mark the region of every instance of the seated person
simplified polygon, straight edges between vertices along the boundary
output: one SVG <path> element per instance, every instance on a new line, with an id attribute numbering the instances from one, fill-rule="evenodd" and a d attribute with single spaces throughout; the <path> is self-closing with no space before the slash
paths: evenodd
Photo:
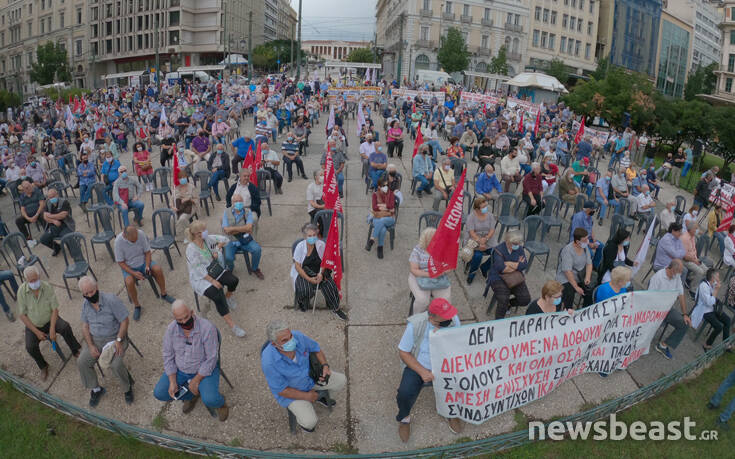
<path id="1" fill-rule="evenodd" d="M 234 263 L 237 253 L 246 252 L 250 254 L 252 271 L 261 281 L 265 278 L 259 267 L 261 255 L 261 248 L 255 240 L 253 235 L 255 218 L 254 212 L 244 206 L 242 196 L 238 194 L 234 194 L 232 198 L 232 207 L 225 209 L 222 220 L 222 225 L 223 231 L 231 238 L 224 249 L 224 254 L 225 266 L 229 271 L 234 271 Z"/>
<path id="2" fill-rule="evenodd" d="M 483 196 L 488 201 L 494 201 L 503 191 L 500 182 L 495 173 L 494 167 L 491 163 L 484 166 L 484 173 L 479 174 L 475 183 L 475 190 L 476 196 Z"/>
<path id="3" fill-rule="evenodd" d="M 116 237 L 114 250 L 115 260 L 121 268 L 127 293 L 134 306 L 134 320 L 138 321 L 140 317 L 142 308 L 139 302 L 136 285 L 136 281 L 143 280 L 152 275 L 159 287 L 161 298 L 172 304 L 176 299 L 167 294 L 165 279 L 161 268 L 152 258 L 152 253 L 148 239 L 144 232 L 132 226 L 126 226 L 124 230 Z"/>
<path id="4" fill-rule="evenodd" d="M 293 132 L 289 132 L 286 137 L 286 141 L 282 143 L 283 160 L 285 164 L 288 175 L 288 182 L 292 182 L 293 172 L 293 164 L 296 164 L 297 172 L 303 179 L 307 179 L 304 169 L 304 166 L 299 153 L 299 143 L 295 140 Z"/>
<path id="5" fill-rule="evenodd" d="M 29 247 L 32 248 L 38 243 L 32 237 L 29 228 L 29 224 L 37 222 L 44 212 L 46 204 L 46 200 L 41 190 L 34 185 L 31 180 L 26 178 L 22 182 L 20 186 L 21 193 L 19 195 L 20 215 L 14 220 L 19 231 L 23 234 L 27 241 Z"/>
<path id="6" fill-rule="evenodd" d="M 129 209 L 132 209 L 134 213 L 134 221 L 142 228 L 143 224 L 142 216 L 144 208 L 144 203 L 138 199 L 141 190 L 138 182 L 131 180 L 128 175 L 126 166 L 120 166 L 118 170 L 120 176 L 114 183 L 112 191 L 112 197 L 121 215 L 124 227 L 129 225 Z"/>
<path id="7" fill-rule="evenodd" d="M 72 233 L 75 229 L 75 223 L 72 217 L 71 206 L 67 199 L 59 197 L 57 190 L 53 188 L 49 188 L 47 195 L 47 203 L 46 210 L 43 214 L 43 218 L 46 223 L 45 231 L 39 241 L 44 245 L 53 249 L 52 256 L 57 256 L 61 249 L 61 245 L 53 239 L 60 238 L 67 234 Z"/>
<path id="8" fill-rule="evenodd" d="M 719 272 L 713 268 L 709 268 L 706 273 L 705 277 L 699 285 L 695 297 L 696 303 L 691 315 L 692 328 L 698 329 L 702 325 L 702 321 L 706 321 L 712 326 L 712 331 L 703 347 L 705 352 L 709 351 L 718 335 L 722 332 L 723 342 L 729 338 L 731 327 L 731 319 L 723 310 L 717 299 L 719 290 L 721 286 Z"/>
<path id="9" fill-rule="evenodd" d="M 261 367 L 270 390 L 278 403 L 289 410 L 295 417 L 300 427 L 307 432 L 314 432 L 318 419 L 313 406 L 314 401 L 324 406 L 333 406 L 336 402 L 330 399 L 327 391 L 341 391 L 346 383 L 345 375 L 331 370 L 323 351 L 318 343 L 298 330 L 291 330 L 284 320 L 272 320 L 267 326 L 266 331 L 268 339 L 261 351 Z M 312 353 L 322 366 L 322 373 L 316 382 L 310 375 L 310 357 Z"/>
<path id="10" fill-rule="evenodd" d="M 626 293 L 631 290 L 632 284 L 631 285 L 632 271 L 628 266 L 616 266 L 611 272 L 609 282 L 603 283 L 597 288 L 596 295 L 593 302 L 597 303 L 620 294 Z"/>
<path id="11" fill-rule="evenodd" d="M 489 164 L 494 165 L 496 158 L 494 152 L 495 151 L 492 145 L 492 139 L 489 137 L 484 137 L 478 150 L 478 160 L 481 168 Z"/>
<path id="12" fill-rule="evenodd" d="M 428 145 L 424 144 L 419 147 L 418 154 L 412 159 L 412 176 L 417 183 L 416 190 L 417 197 L 421 198 L 423 193 L 429 193 L 433 186 L 434 163 L 430 157 L 430 153 Z"/>
<path id="13" fill-rule="evenodd" d="M 589 233 L 583 228 L 576 228 L 573 233 L 573 241 L 566 245 L 561 251 L 559 257 L 559 262 L 556 275 L 556 280 L 563 285 L 562 301 L 564 309 L 574 309 L 574 304 L 575 292 L 583 297 L 583 308 L 592 304 L 592 286 L 591 282 L 592 268 L 592 262 L 590 254 L 587 249 L 589 244 Z"/>
<path id="14" fill-rule="evenodd" d="M 500 168 L 503 184 L 504 182 L 504 192 L 508 192 L 511 183 L 520 183 L 522 179 L 520 162 L 518 149 L 515 149 L 502 158 L 500 164 Z"/>
<path id="15" fill-rule="evenodd" d="M 176 212 L 177 219 L 176 226 L 177 240 L 180 240 L 180 238 L 193 215 L 198 214 L 199 194 L 199 189 L 190 178 L 186 170 L 179 171 L 179 185 L 175 187 L 175 205 L 173 210 Z"/>
<path id="16" fill-rule="evenodd" d="M 282 189 L 283 177 L 277 169 L 281 162 L 280 158 L 276 152 L 270 149 L 268 143 L 261 144 L 262 161 L 263 169 L 270 172 L 276 194 L 283 194 Z"/>
<path id="17" fill-rule="evenodd" d="M 655 216 L 655 212 L 656 204 L 650 195 L 650 190 L 647 184 L 641 187 L 641 193 L 635 198 L 637 201 L 637 214 L 639 219 L 638 232 L 640 232 L 644 224 L 648 227 Z"/>
<path id="18" fill-rule="evenodd" d="M 378 145 L 375 152 L 370 154 L 368 161 L 369 166 L 368 171 L 368 178 L 370 182 L 370 188 L 374 189 L 376 188 L 378 179 L 384 174 L 387 167 L 387 156 L 382 150 L 382 146 Z"/>
<path id="19" fill-rule="evenodd" d="M 48 181 L 48 177 L 45 170 L 38 160 L 32 157 L 32 159 L 26 168 L 26 174 L 33 182 L 37 187 L 42 188 L 46 186 Z"/>
<path id="20" fill-rule="evenodd" d="M 433 178 L 434 188 L 434 194 L 433 207 L 434 211 L 438 211 L 440 202 L 444 200 L 448 203 L 455 186 L 455 176 L 451 166 L 451 160 L 446 156 L 442 161 L 442 167 L 435 169 Z"/>
<path id="21" fill-rule="evenodd" d="M 253 211 L 256 224 L 261 214 L 261 205 L 260 192 L 258 186 L 257 186 L 249 180 L 253 174 L 252 170 L 249 168 L 243 168 L 240 172 L 239 181 L 232 185 L 231 186 L 226 197 L 226 204 L 229 208 L 232 204 L 232 197 L 236 194 L 241 196 L 245 207 Z"/>
<path id="22" fill-rule="evenodd" d="M 216 198 L 219 202 L 221 199 L 219 192 L 219 182 L 229 179 L 231 170 L 230 165 L 230 160 L 229 156 L 226 152 L 223 144 L 216 144 L 215 154 L 209 156 L 207 162 L 207 166 L 212 175 L 211 176 L 208 183 L 208 188 L 213 191 Z"/>
<path id="23" fill-rule="evenodd" d="M 383 259 L 383 247 L 386 234 L 389 227 L 395 225 L 395 210 L 396 199 L 394 194 L 388 185 L 388 178 L 384 174 L 378 181 L 378 188 L 373 192 L 372 199 L 372 205 L 371 209 L 372 213 L 373 232 L 365 248 L 369 252 L 377 240 L 377 258 Z"/>
<path id="24" fill-rule="evenodd" d="M 571 169 L 567 169 L 559 181 L 559 195 L 563 202 L 575 205 L 577 197 L 581 192 L 574 179 L 574 171 Z"/>

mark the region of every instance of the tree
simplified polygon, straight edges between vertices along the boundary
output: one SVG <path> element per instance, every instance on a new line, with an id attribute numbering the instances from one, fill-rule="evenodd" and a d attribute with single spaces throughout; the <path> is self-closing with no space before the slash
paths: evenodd
<path id="1" fill-rule="evenodd" d="M 253 49 L 252 62 L 253 66 L 263 69 L 272 68 L 276 63 L 276 54 L 271 46 L 266 45 L 268 44 L 264 44 L 258 46 Z"/>
<path id="2" fill-rule="evenodd" d="M 347 60 L 348 62 L 365 63 L 372 63 L 374 60 L 374 53 L 368 48 L 356 48 L 348 55 Z"/>
<path id="3" fill-rule="evenodd" d="M 729 106 L 712 107 L 712 122 L 713 132 L 710 144 L 716 154 L 722 157 L 724 162 L 722 169 L 728 175 L 730 171 L 730 165 L 735 163 L 735 129 L 732 129 L 732 120 L 735 119 L 735 107 Z"/>
<path id="4" fill-rule="evenodd" d="M 697 94 L 712 94 L 715 90 L 717 79 L 715 72 L 718 68 L 718 63 L 713 63 L 705 67 L 698 66 L 696 70 L 690 74 L 684 89 L 684 98 L 690 101 L 695 99 Z"/>
<path id="5" fill-rule="evenodd" d="M 6 112 L 9 107 L 15 109 L 21 105 L 21 99 L 19 94 L 2 90 L 0 90 L 0 112 Z"/>
<path id="6" fill-rule="evenodd" d="M 610 64 L 609 58 L 606 57 L 599 60 L 596 69 L 590 76 L 596 80 L 602 80 L 606 77 Z"/>
<path id="7" fill-rule="evenodd" d="M 469 58 L 470 54 L 468 51 L 467 46 L 459 29 L 450 26 L 445 37 L 442 37 L 440 48 L 437 55 L 438 61 L 445 72 L 450 73 L 462 71 L 467 69 L 469 65 Z"/>
<path id="8" fill-rule="evenodd" d="M 566 85 L 568 81 L 569 70 L 562 60 L 554 57 L 549 63 L 546 69 L 546 73 L 551 76 L 555 77 L 561 84 Z"/>
<path id="9" fill-rule="evenodd" d="M 67 60 L 67 52 L 59 43 L 47 42 L 46 44 L 38 45 L 36 53 L 37 55 L 37 62 L 32 64 L 30 75 L 31 81 L 35 82 L 41 85 L 45 85 L 57 82 L 67 82 L 71 81 L 71 75 Z"/>
<path id="10" fill-rule="evenodd" d="M 505 46 L 501 46 L 498 52 L 497 56 L 493 57 L 490 64 L 489 68 L 489 72 L 494 74 L 505 75 L 509 74 L 509 67 L 507 61 L 507 50 Z"/>

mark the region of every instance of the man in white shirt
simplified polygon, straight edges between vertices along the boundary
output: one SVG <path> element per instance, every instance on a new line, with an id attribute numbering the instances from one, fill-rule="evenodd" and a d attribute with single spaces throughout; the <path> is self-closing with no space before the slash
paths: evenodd
<path id="1" fill-rule="evenodd" d="M 270 149 L 268 143 L 262 143 L 261 146 L 263 169 L 269 171 L 275 187 L 275 192 L 278 194 L 283 194 L 282 190 L 283 176 L 277 171 L 281 161 L 279 155 L 274 151 Z"/>
<path id="2" fill-rule="evenodd" d="M 696 304 L 692 312 L 691 319 L 691 326 L 696 329 L 700 327 L 703 321 L 707 321 L 712 326 L 712 331 L 703 347 L 705 352 L 710 350 L 714 341 L 719 333 L 723 332 L 723 341 L 727 340 L 729 336 L 731 324 L 731 319 L 725 312 L 715 310 L 719 289 L 721 286 L 719 274 L 714 268 L 709 268 L 706 273 L 705 278 L 699 285 L 696 296 Z"/>
<path id="3" fill-rule="evenodd" d="M 678 299 L 681 311 L 677 310 L 674 304 L 664 320 L 665 325 L 671 325 L 675 328 L 666 340 L 662 339 L 656 346 L 656 350 L 669 359 L 673 358 L 671 350 L 676 349 L 686 334 L 688 327 L 691 326 L 691 320 L 687 312 L 687 303 L 683 292 L 683 288 L 681 280 L 681 274 L 683 271 L 683 264 L 681 259 L 673 258 L 667 267 L 656 272 L 649 282 L 648 291 L 676 291 L 678 295 Z"/>
<path id="4" fill-rule="evenodd" d="M 656 205 L 650 194 L 650 188 L 646 185 L 641 185 L 641 192 L 636 196 L 634 198 L 637 204 L 637 214 L 639 219 L 638 232 L 640 232 L 645 222 L 647 229 L 650 224 L 655 214 L 655 209 Z"/>
<path id="5" fill-rule="evenodd" d="M 366 141 L 361 144 L 359 149 L 360 155 L 363 161 L 363 162 L 367 161 L 371 154 L 376 153 L 376 147 L 373 141 L 373 134 L 366 134 Z"/>

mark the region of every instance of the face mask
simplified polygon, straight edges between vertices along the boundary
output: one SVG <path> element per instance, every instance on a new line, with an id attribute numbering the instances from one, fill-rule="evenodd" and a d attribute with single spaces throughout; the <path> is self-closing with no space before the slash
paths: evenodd
<path id="1" fill-rule="evenodd" d="M 388 186 L 383 186 L 380 189 L 383 193 L 387 193 L 388 191 Z"/>
<path id="2" fill-rule="evenodd" d="M 582 248 L 586 248 L 588 247 L 588 243 L 584 243 L 580 242 L 580 247 Z"/>
<path id="3" fill-rule="evenodd" d="M 483 214 L 487 214 L 488 212 L 488 207 L 486 206 L 481 208 L 481 213 Z"/>
<path id="4" fill-rule="evenodd" d="M 292 336 L 292 338 L 281 346 L 281 349 L 286 352 L 291 352 L 295 350 L 297 346 L 297 342 L 295 338 L 295 337 Z"/>
<path id="5" fill-rule="evenodd" d="M 206 239 L 208 236 L 209 235 L 208 230 L 204 230 L 202 233 L 202 239 Z"/>
<path id="6" fill-rule="evenodd" d="M 378 152 L 382 152 L 383 150 L 382 146 L 379 146 L 377 149 Z"/>
<path id="7" fill-rule="evenodd" d="M 315 236 L 311 236 L 306 238 L 306 242 L 311 245 L 314 245 L 317 241 L 318 238 Z"/>
<path id="8" fill-rule="evenodd" d="M 372 143 L 374 141 L 371 139 L 367 139 L 368 144 L 369 143 Z"/>
<path id="9" fill-rule="evenodd" d="M 452 323 L 452 319 L 447 319 L 449 320 L 445 320 L 438 323 L 438 327 L 441 328 L 445 328 L 451 325 Z"/>
<path id="10" fill-rule="evenodd" d="M 224 154 L 222 153 L 225 151 L 221 150 L 217 149 L 219 150 L 216 151 L 218 155 Z"/>
<path id="11" fill-rule="evenodd" d="M 698 211 L 692 211 L 692 216 L 696 217 L 698 215 Z"/>
<path id="12" fill-rule="evenodd" d="M 58 197 L 54 197 L 49 199 L 50 204 L 54 204 L 54 205 L 58 203 L 59 199 Z"/>
<path id="13" fill-rule="evenodd" d="M 41 282 L 40 280 L 36 280 L 38 281 L 30 282 L 28 283 L 29 287 L 33 290 L 37 290 L 40 288 Z"/>
<path id="14" fill-rule="evenodd" d="M 293 137 L 288 137 L 288 141 L 291 142 L 293 141 Z"/>
<path id="15" fill-rule="evenodd" d="M 244 203 L 240 201 L 234 203 L 234 208 L 239 211 L 242 211 L 244 208 Z"/>
<path id="16" fill-rule="evenodd" d="M 625 285 L 624 287 L 626 288 L 630 288 L 632 286 L 632 282 L 630 281 L 628 281 Z"/>
<path id="17" fill-rule="evenodd" d="M 622 245 L 625 247 L 628 247 L 630 245 L 630 241 L 628 240 L 624 241 L 623 241 Z"/>
<path id="18" fill-rule="evenodd" d="M 139 146 L 138 148 L 137 146 L 137 151 L 142 151 L 143 149 L 143 148 Z"/>
<path id="19" fill-rule="evenodd" d="M 177 322 L 180 328 L 184 329 L 185 330 L 189 330 L 193 329 L 194 323 L 194 316 L 192 315 L 187 321 L 183 323 Z"/>
<path id="20" fill-rule="evenodd" d="M 561 299 L 562 301 L 561 297 L 557 298 L 554 298 L 553 300 L 553 304 L 557 306 L 560 304 L 561 304 Z"/>
<path id="21" fill-rule="evenodd" d="M 447 165 L 448 166 L 444 166 L 444 170 L 447 171 L 451 170 L 451 166 Z"/>
<path id="22" fill-rule="evenodd" d="M 111 163 L 112 163 L 113 159 L 111 156 L 110 158 L 106 158 L 106 162 Z"/>
<path id="23" fill-rule="evenodd" d="M 180 180 L 180 184 L 182 185 L 186 185 L 188 183 L 188 179 L 186 178 L 181 178 Z"/>
<path id="24" fill-rule="evenodd" d="M 222 119 L 220 119 L 216 120 L 220 123 L 222 122 Z"/>
<path id="25" fill-rule="evenodd" d="M 120 175 L 121 178 L 123 179 L 127 179 L 128 177 L 128 176 L 127 172 L 122 172 Z"/>
<path id="26" fill-rule="evenodd" d="M 515 244 L 514 243 L 511 247 L 513 251 L 520 249 L 520 245 Z"/>
<path id="27" fill-rule="evenodd" d="M 96 291 L 93 295 L 89 296 L 84 296 L 84 298 L 88 300 L 90 303 L 97 304 L 99 301 L 99 291 Z"/>

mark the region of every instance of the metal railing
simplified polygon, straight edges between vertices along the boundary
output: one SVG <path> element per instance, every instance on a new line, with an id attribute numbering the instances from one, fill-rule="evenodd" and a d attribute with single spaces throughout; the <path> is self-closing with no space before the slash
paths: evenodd
<path id="1" fill-rule="evenodd" d="M 90 424 L 121 435 L 158 446 L 194 454 L 236 458 L 246 457 L 251 458 L 365 458 L 370 457 L 393 458 L 408 457 L 417 458 L 430 457 L 435 458 L 462 457 L 492 453 L 522 445 L 532 442 L 526 429 L 468 442 L 418 450 L 369 454 L 334 455 L 326 452 L 322 455 L 289 454 L 281 452 L 271 452 L 234 447 L 174 436 L 131 425 L 84 409 L 66 402 L 30 384 L 19 377 L 0 369 L 0 379 L 9 382 L 18 390 L 30 397 L 58 411 Z M 563 422 L 591 422 L 605 418 L 612 414 L 630 407 L 664 391 L 689 375 L 708 365 L 723 353 L 726 346 L 735 342 L 735 335 L 724 342 L 670 374 L 633 392 L 602 404 L 592 409 L 557 420 Z"/>

